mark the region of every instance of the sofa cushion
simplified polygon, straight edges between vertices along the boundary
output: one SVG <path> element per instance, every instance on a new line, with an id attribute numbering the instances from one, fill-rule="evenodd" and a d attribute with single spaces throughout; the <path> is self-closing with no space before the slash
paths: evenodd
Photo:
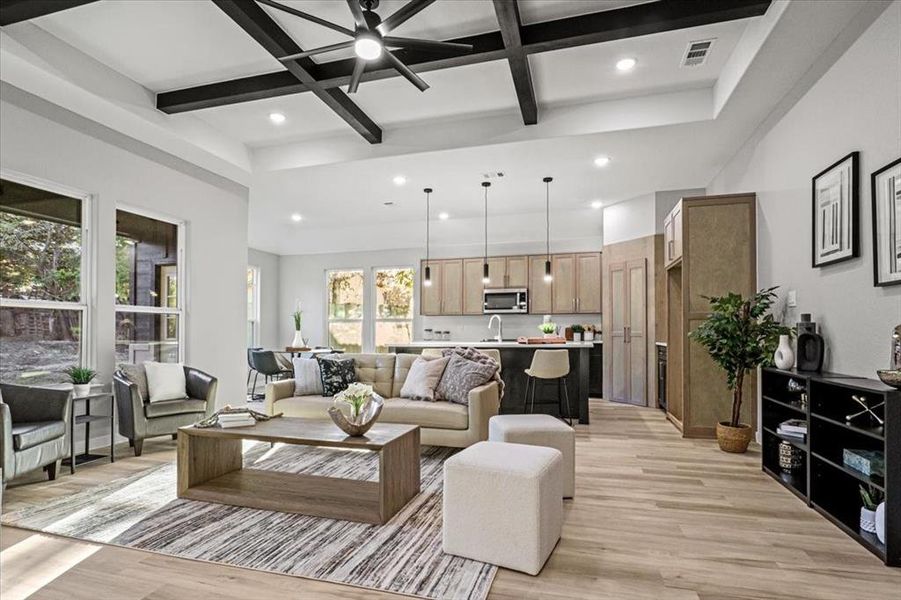
<path id="1" fill-rule="evenodd" d="M 295 386 L 294 396 L 315 395 L 322 395 L 323 391 L 319 362 L 314 358 L 306 358 L 298 357 L 293 359 L 293 366 Z"/>
<path id="2" fill-rule="evenodd" d="M 353 358 L 341 358 L 334 356 L 317 357 L 320 366 L 322 387 L 324 396 L 333 396 L 343 391 L 352 383 L 356 382 L 355 366 Z"/>
<path id="3" fill-rule="evenodd" d="M 15 423 L 11 426 L 14 450 L 21 451 L 58 438 L 62 437 L 66 435 L 66 426 L 65 421 L 58 421 L 26 422 Z"/>
<path id="4" fill-rule="evenodd" d="M 400 396 L 406 399 L 416 400 L 435 401 L 435 390 L 447 365 L 449 359 L 445 357 L 432 359 L 428 359 L 420 357 L 412 365 L 402 388 Z"/>
<path id="5" fill-rule="evenodd" d="M 395 360 L 395 367 L 394 371 L 392 391 L 390 395 L 384 397 L 394 397 L 396 398 L 401 396 L 401 391 L 408 375 L 411 366 L 420 355 L 416 354 L 397 354 Z"/>
<path id="6" fill-rule="evenodd" d="M 167 416 L 190 413 L 204 413 L 206 409 L 206 401 L 197 399 L 183 398 L 149 403 L 144 405 L 145 416 L 149 419 Z"/>
<path id="7" fill-rule="evenodd" d="M 183 365 L 176 363 L 165 363 L 148 361 L 143 364 L 146 375 L 149 393 L 149 402 L 154 402 L 187 398 L 186 379 Z"/>
<path id="8" fill-rule="evenodd" d="M 467 430 L 469 423 L 468 407 L 448 402 L 424 402 L 399 398 L 393 398 L 386 401 L 383 407 L 380 419 L 386 422 L 403 424 L 418 425 L 425 428 Z"/>
<path id="9" fill-rule="evenodd" d="M 149 402 L 149 397 L 148 384 L 144 367 L 142 364 L 121 363 L 118 368 L 126 377 L 130 381 L 136 385 L 142 401 Z"/>
<path id="10" fill-rule="evenodd" d="M 468 405 L 469 401 L 469 391 L 486 383 L 493 378 L 497 371 L 497 365 L 492 360 L 490 364 L 472 361 L 458 354 L 452 354 L 436 391 L 437 398 L 459 404 Z"/>
<path id="11" fill-rule="evenodd" d="M 350 353 L 342 356 L 354 359 L 356 381 L 371 385 L 375 393 L 385 398 L 394 397 L 393 383 L 395 368 L 395 354 Z"/>

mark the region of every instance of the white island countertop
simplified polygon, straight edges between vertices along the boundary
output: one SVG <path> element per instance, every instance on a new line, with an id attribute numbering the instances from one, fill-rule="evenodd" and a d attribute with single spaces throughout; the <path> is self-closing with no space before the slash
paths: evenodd
<path id="1" fill-rule="evenodd" d="M 472 341 L 444 340 L 442 341 L 414 341 L 406 343 L 394 344 L 389 344 L 390 346 L 399 347 L 432 348 L 445 348 L 459 346 L 463 347 L 486 348 L 513 348 L 536 349 L 564 349 L 590 348 L 596 343 L 592 341 L 572 342 L 549 344 L 522 344 L 515 341 Z"/>

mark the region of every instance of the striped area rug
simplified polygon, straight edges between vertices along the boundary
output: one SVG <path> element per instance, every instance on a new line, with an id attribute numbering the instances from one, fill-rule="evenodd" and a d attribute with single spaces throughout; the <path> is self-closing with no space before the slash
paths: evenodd
<path id="1" fill-rule="evenodd" d="M 2 524 L 90 541 L 162 553 L 168 555 L 427 598 L 483 600 L 487 595 L 497 569 L 491 565 L 442 553 L 441 542 L 442 464 L 454 451 L 446 448 L 422 447 L 422 492 L 388 523 L 382 526 L 176 499 L 176 464 L 164 465 L 42 505 L 3 515 Z M 372 453 L 301 446 L 254 444 L 245 453 L 245 467 L 370 480 L 378 480 L 378 458 Z"/>

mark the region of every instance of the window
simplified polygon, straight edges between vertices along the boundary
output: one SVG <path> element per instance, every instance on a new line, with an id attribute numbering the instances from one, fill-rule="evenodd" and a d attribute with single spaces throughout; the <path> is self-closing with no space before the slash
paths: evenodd
<path id="1" fill-rule="evenodd" d="M 339 348 L 349 352 L 361 352 L 363 347 L 364 289 L 364 274 L 362 270 L 336 270 L 327 272 L 327 327 L 330 347 Z"/>
<path id="2" fill-rule="evenodd" d="M 374 339 L 377 352 L 387 352 L 390 344 L 405 344 L 412 341 L 413 318 L 414 312 L 413 302 L 414 284 L 414 273 L 412 268 L 375 269 L 375 332 Z"/>
<path id="3" fill-rule="evenodd" d="M 62 372 L 66 367 L 85 364 L 87 355 L 84 332 L 87 321 L 85 250 L 87 237 L 86 220 L 87 200 L 0 178 L 0 382 L 43 385 L 65 382 L 67 378 Z"/>
<path id="4" fill-rule="evenodd" d="M 183 298 L 181 250 L 182 246 L 182 229 L 178 224 L 123 210 L 116 210 L 116 311 L 115 326 L 117 362 L 141 362 L 145 361 L 178 362 L 183 361 Z"/>
<path id="5" fill-rule="evenodd" d="M 260 291 L 259 284 L 260 272 L 258 267 L 249 266 L 247 270 L 247 319 L 248 323 L 247 328 L 247 347 L 258 347 L 260 334 L 260 308 L 259 304 L 260 298 Z"/>

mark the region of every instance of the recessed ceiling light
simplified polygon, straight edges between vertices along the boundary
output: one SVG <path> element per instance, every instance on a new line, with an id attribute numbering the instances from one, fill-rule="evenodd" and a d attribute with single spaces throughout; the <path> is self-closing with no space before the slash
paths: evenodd
<path id="1" fill-rule="evenodd" d="M 384 204 L 382 205 L 387 206 L 393 206 L 394 204 L 394 202 L 392 201 L 386 201 L 382 203 Z"/>
<path id="2" fill-rule="evenodd" d="M 405 179 L 407 178 L 402 175 L 398 175 L 393 178 L 394 185 L 401 186 L 405 184 L 407 180 Z"/>
<path id="3" fill-rule="evenodd" d="M 603 205 L 602 201 L 598 200 L 596 200 L 591 202 L 591 208 L 594 209 L 600 209 Z"/>
<path id="4" fill-rule="evenodd" d="M 631 71 L 636 65 L 637 63 L 636 59 L 632 58 L 623 58 L 616 63 L 616 68 L 618 71 L 625 72 Z"/>
<path id="5" fill-rule="evenodd" d="M 297 213 L 293 213 L 291 216 L 291 220 L 295 222 L 300 222 L 302 219 L 302 215 L 301 215 Z"/>
<path id="6" fill-rule="evenodd" d="M 445 220 L 449 219 L 449 214 L 446 212 L 440 212 L 438 216 L 440 220 Z"/>
<path id="7" fill-rule="evenodd" d="M 594 159 L 595 166 L 600 167 L 604 167 L 608 165 L 610 161 L 610 158 L 606 156 L 599 156 Z"/>
<path id="8" fill-rule="evenodd" d="M 269 117 L 272 123 L 277 124 L 281 124 L 285 122 L 286 118 L 284 114 L 278 112 L 270 113 Z"/>

